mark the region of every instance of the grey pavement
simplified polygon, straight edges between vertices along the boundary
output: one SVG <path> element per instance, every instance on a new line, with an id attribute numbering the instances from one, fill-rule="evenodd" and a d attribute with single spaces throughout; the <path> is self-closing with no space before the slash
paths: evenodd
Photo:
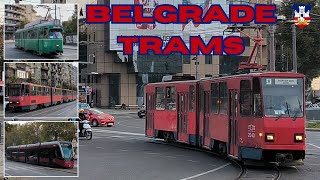
<path id="1" fill-rule="evenodd" d="M 53 57 L 40 56 L 33 54 L 30 52 L 25 51 L 15 48 L 15 46 L 14 42 L 5 42 L 5 51 L 4 56 L 5 60 L 19 60 L 23 59 L 30 60 L 52 60 L 56 59 L 65 60 L 78 60 L 78 53 L 77 46 L 72 47 L 74 46 L 67 45 L 67 48 L 64 48 L 64 53 L 61 55 L 57 55 L 52 58 Z"/>
<path id="2" fill-rule="evenodd" d="M 29 112 L 23 112 L 7 111 L 5 112 L 5 116 L 6 120 L 7 118 L 9 119 L 13 117 L 17 120 L 22 120 L 30 118 L 43 118 L 41 117 L 50 118 L 57 118 L 61 117 L 65 118 L 72 117 L 78 117 L 77 106 L 77 102 L 75 101 L 71 102 L 65 103 L 62 104 L 44 108 L 40 109 L 33 110 Z"/>
<path id="3" fill-rule="evenodd" d="M 17 162 L 6 160 L 5 161 L 5 176 L 34 176 L 32 177 L 39 176 L 72 176 L 76 177 L 77 175 L 77 169 L 75 168 L 71 169 L 53 168 L 43 166 L 33 165 L 25 163 Z"/>

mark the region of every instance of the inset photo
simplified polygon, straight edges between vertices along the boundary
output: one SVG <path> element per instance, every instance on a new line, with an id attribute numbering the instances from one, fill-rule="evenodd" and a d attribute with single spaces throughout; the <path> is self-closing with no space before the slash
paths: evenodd
<path id="1" fill-rule="evenodd" d="M 65 119 L 78 117 L 78 63 L 72 62 L 74 63 L 5 63 L 5 98 L 9 105 L 5 107 L 5 118 L 13 118 L 16 120 L 34 119 L 58 118 Z"/>
<path id="2" fill-rule="evenodd" d="M 79 34 L 78 25 L 78 4 L 34 4 L 30 5 L 24 4 L 5 4 L 5 27 L 4 32 L 5 36 L 4 51 L 4 60 L 50 60 L 54 59 L 71 60 L 78 60 L 78 50 L 79 52 L 78 43 Z"/>
<path id="3" fill-rule="evenodd" d="M 79 148 L 77 130 L 79 125 L 75 122 L 27 122 L 17 121 L 15 122 L 5 122 L 4 159 L 4 171 L 5 177 L 78 177 L 78 156 Z"/>

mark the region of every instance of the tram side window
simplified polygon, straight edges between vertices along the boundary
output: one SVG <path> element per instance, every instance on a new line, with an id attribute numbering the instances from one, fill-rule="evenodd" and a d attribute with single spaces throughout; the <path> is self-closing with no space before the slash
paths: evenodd
<path id="1" fill-rule="evenodd" d="M 49 158 L 49 150 L 46 148 L 44 148 L 40 150 L 40 155 L 39 153 L 40 158 Z"/>
<path id="2" fill-rule="evenodd" d="M 176 110 L 176 88 L 174 87 L 166 87 L 166 110 Z"/>
<path id="3" fill-rule="evenodd" d="M 163 87 L 160 87 L 156 88 L 156 110 L 164 110 L 165 108 L 165 96 L 164 89 Z"/>
<path id="4" fill-rule="evenodd" d="M 212 83 L 211 86 L 211 112 L 215 114 L 218 114 L 219 112 L 219 84 L 217 83 Z"/>
<path id="5" fill-rule="evenodd" d="M 25 95 L 28 96 L 29 96 L 29 95 L 30 91 L 29 93 L 30 88 L 29 90 L 30 86 L 29 85 L 25 85 Z"/>
<path id="6" fill-rule="evenodd" d="M 31 88 L 31 94 L 32 96 L 36 96 L 36 88 L 37 87 L 33 86 Z"/>
<path id="7" fill-rule="evenodd" d="M 226 82 L 222 82 L 222 84 L 221 82 L 219 86 L 220 102 L 220 114 L 227 114 L 228 110 L 228 93 L 227 84 Z"/>
<path id="8" fill-rule="evenodd" d="M 251 116 L 251 96 L 252 92 L 251 91 L 250 81 L 248 80 L 242 80 L 240 83 L 240 112 L 242 116 Z"/>
<path id="9" fill-rule="evenodd" d="M 253 109 L 254 107 L 253 112 L 255 117 L 261 117 L 262 115 L 262 109 L 261 94 L 260 79 L 258 78 L 254 78 L 253 81 Z"/>
<path id="10" fill-rule="evenodd" d="M 43 33 L 45 35 L 43 35 L 46 40 L 48 37 L 48 28 L 44 28 Z"/>
<path id="11" fill-rule="evenodd" d="M 193 84 L 191 87 L 190 85 L 189 94 L 190 97 L 188 98 L 190 99 L 189 104 L 189 111 L 192 112 L 194 111 L 195 95 L 195 87 Z"/>

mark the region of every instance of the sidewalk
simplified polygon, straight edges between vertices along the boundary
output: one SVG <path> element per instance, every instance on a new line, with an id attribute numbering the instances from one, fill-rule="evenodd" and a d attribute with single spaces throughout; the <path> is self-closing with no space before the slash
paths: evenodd
<path id="1" fill-rule="evenodd" d="M 108 109 L 96 108 L 95 106 L 95 109 L 99 109 L 98 110 L 111 115 L 115 115 L 130 114 L 137 114 L 138 110 L 139 109 L 132 110 L 128 110 Z"/>
<path id="2" fill-rule="evenodd" d="M 78 48 L 78 46 L 76 45 L 63 45 L 63 48 L 66 49 L 70 49 L 77 50 Z"/>

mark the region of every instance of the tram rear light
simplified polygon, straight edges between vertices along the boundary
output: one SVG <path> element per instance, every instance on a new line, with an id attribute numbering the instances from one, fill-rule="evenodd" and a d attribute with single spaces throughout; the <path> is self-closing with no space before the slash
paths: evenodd
<path id="1" fill-rule="evenodd" d="M 263 133 L 259 133 L 259 137 L 262 137 L 263 135 Z"/>
<path id="2" fill-rule="evenodd" d="M 265 141 L 268 142 L 273 142 L 274 140 L 274 134 L 267 133 L 265 136 Z"/>
<path id="3" fill-rule="evenodd" d="M 294 139 L 295 142 L 303 142 L 303 134 L 295 134 Z"/>

